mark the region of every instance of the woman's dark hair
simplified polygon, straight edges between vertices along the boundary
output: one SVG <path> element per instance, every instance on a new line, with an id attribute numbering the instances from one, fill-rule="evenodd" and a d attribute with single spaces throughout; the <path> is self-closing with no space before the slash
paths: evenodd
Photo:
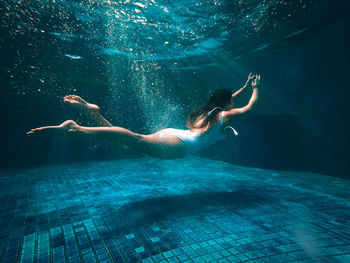
<path id="1" fill-rule="evenodd" d="M 198 128 L 202 128 L 207 126 L 209 128 L 216 123 L 217 119 L 217 114 L 222 111 L 225 106 L 231 102 L 232 94 L 229 90 L 224 89 L 220 89 L 212 93 L 210 97 L 208 102 L 195 110 L 190 114 L 187 120 L 187 126 L 189 129 Z M 202 119 L 204 121 L 198 121 Z"/>

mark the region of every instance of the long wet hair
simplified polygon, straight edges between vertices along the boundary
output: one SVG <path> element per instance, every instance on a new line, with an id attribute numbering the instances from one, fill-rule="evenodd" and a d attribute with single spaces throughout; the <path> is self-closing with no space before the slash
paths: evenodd
<path id="1" fill-rule="evenodd" d="M 220 89 L 212 93 L 207 103 L 192 111 L 187 120 L 187 127 L 190 129 L 200 129 L 206 127 L 206 131 L 211 127 L 216 124 L 217 120 L 217 116 L 220 111 L 222 111 L 225 106 L 231 102 L 232 94 L 230 90 L 224 89 Z"/>

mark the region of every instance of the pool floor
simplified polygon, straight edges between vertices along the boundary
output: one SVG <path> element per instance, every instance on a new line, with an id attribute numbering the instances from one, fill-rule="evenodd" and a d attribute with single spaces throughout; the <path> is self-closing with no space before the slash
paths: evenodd
<path id="1" fill-rule="evenodd" d="M 6 262 L 350 262 L 350 181 L 317 174 L 275 171 L 242 167 L 222 162 L 193 157 L 188 159 L 166 161 L 149 158 L 84 163 L 0 172 L 0 262 Z"/>

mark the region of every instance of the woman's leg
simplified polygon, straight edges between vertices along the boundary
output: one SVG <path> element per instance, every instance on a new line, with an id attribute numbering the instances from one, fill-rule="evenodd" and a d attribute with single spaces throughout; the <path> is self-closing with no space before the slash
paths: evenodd
<path id="1" fill-rule="evenodd" d="M 185 147 L 182 141 L 174 136 L 169 136 L 161 139 L 157 134 L 146 135 L 138 134 L 124 128 L 118 127 L 89 127 L 79 126 L 76 122 L 69 120 L 58 126 L 47 126 L 33 129 L 26 134 L 29 136 L 49 136 L 47 137 L 55 136 L 77 138 L 91 138 L 104 139 L 110 142 L 125 145 L 136 150 L 147 154 L 154 157 L 169 159 L 170 158 L 175 158 L 184 157 L 185 153 Z"/>
<path id="2" fill-rule="evenodd" d="M 64 97 L 64 102 L 68 104 L 82 114 L 93 120 L 98 126 L 105 127 L 113 127 L 113 125 L 100 114 L 99 108 L 97 105 L 93 104 L 87 102 L 79 96 L 75 95 L 69 95 Z"/>

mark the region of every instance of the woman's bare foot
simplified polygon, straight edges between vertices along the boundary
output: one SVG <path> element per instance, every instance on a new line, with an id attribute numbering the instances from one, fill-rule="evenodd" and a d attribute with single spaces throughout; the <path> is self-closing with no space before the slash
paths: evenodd
<path id="1" fill-rule="evenodd" d="M 75 95 L 68 95 L 64 97 L 64 102 L 69 104 L 74 108 L 81 113 L 90 113 L 94 112 L 99 111 L 99 106 L 95 105 L 96 104 L 91 104 L 87 102 L 79 96 Z"/>
<path id="2" fill-rule="evenodd" d="M 79 126 L 80 127 L 77 123 L 72 120 L 68 120 L 57 126 L 46 126 L 38 128 L 33 129 L 26 134 L 29 136 L 45 136 L 43 137 L 50 136 L 57 136 L 55 135 L 61 136 L 72 135 L 76 135 L 79 130 Z"/>

